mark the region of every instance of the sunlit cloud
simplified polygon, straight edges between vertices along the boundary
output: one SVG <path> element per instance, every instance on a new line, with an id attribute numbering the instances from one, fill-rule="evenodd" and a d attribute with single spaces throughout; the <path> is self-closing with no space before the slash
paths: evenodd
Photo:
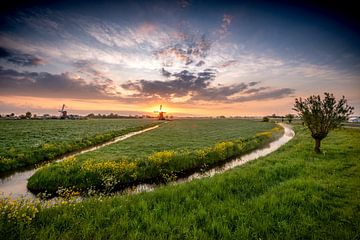
<path id="1" fill-rule="evenodd" d="M 261 15 L 238 6 L 213 9 L 198 2 L 181 0 L 174 2 L 159 2 L 152 4 L 144 3 L 140 9 L 139 4 L 117 3 L 114 8 L 104 7 L 106 14 L 100 9 L 92 9 L 91 4 L 84 11 L 62 10 L 52 6 L 16 10 L 14 14 L 1 16 L 4 26 L 0 26 L 0 100 L 12 96 L 24 97 L 77 99 L 77 109 L 80 109 L 81 101 L 88 107 L 91 101 L 109 101 L 109 108 L 114 109 L 112 104 L 129 105 L 133 107 L 149 104 L 167 104 L 186 112 L 186 108 L 193 108 L 219 112 L 223 109 L 246 109 L 255 102 L 263 104 L 273 100 L 283 107 L 284 101 L 291 110 L 290 98 L 327 91 L 350 96 L 352 102 L 359 103 L 360 96 L 355 92 L 360 86 L 360 71 L 347 66 L 360 66 L 360 58 L 357 50 L 349 39 L 339 34 L 343 30 L 335 29 L 331 39 L 327 34 L 333 30 L 323 26 L 308 30 L 309 22 L 285 22 L 283 16 Z M 314 49 L 316 41 L 325 43 L 317 47 L 323 52 L 315 57 L 306 57 L 312 54 L 306 47 Z M 294 40 L 294 28 L 299 30 L 297 37 L 302 41 Z M 215 105 L 207 109 L 206 104 Z M 315 20 L 310 24 L 318 24 Z M 333 45 L 326 46 L 330 41 Z"/>

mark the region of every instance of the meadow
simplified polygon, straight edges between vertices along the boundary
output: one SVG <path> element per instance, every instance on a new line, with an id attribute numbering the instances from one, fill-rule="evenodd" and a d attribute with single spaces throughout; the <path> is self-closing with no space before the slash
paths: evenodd
<path id="1" fill-rule="evenodd" d="M 300 126 L 295 126 L 296 137 L 272 154 L 210 178 L 206 178 L 175 186 L 169 185 L 161 187 L 152 192 L 133 195 L 105 197 L 92 197 L 75 204 L 69 204 L 38 210 L 31 222 L 9 221 L 4 208 L 0 223 L 1 235 L 11 239 L 219 239 L 359 239 L 360 230 L 360 164 L 359 160 L 360 150 L 358 143 L 360 133 L 359 129 L 342 129 L 331 132 L 322 145 L 323 154 L 316 154 L 313 150 L 313 141 L 308 131 Z"/>
<path id="2" fill-rule="evenodd" d="M 267 123 L 234 119 L 198 120 L 178 120 L 167 123 L 156 129 L 114 144 L 109 145 L 94 151 L 71 158 L 59 163 L 50 164 L 37 171 L 29 180 L 28 189 L 35 193 L 44 192 L 55 194 L 59 188 L 73 188 L 84 193 L 90 189 L 108 192 L 125 188 L 138 183 L 148 182 L 153 183 L 172 181 L 181 176 L 187 175 L 196 171 L 202 171 L 213 166 L 263 145 L 282 134 L 282 130 L 273 123 Z"/>
<path id="3" fill-rule="evenodd" d="M 0 173 L 21 168 L 26 166 L 30 166 L 40 162 L 50 160 L 67 153 L 98 144 L 112 139 L 120 135 L 133 131 L 139 130 L 156 124 L 154 120 L 138 119 L 101 119 L 97 120 L 78 120 L 74 121 L 70 120 L 0 120 Z"/>

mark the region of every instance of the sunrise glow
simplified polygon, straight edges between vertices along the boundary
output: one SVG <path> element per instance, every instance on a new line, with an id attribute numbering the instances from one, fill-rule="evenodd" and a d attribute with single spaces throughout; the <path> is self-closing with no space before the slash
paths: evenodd
<path id="1" fill-rule="evenodd" d="M 360 59 L 358 26 L 353 22 L 351 17 L 327 8 L 317 9 L 309 5 L 238 3 L 230 2 L 205 4 L 198 1 L 111 2 L 106 4 L 81 2 L 76 4 L 60 3 L 33 5 L 25 4 L 15 9 L 8 9 L 1 15 L 0 38 L 0 114 L 32 112 L 41 114 L 46 113 L 54 114 L 62 104 L 66 104 L 70 112 L 77 114 L 100 113 L 116 113 L 126 115 L 153 114 L 161 103 L 167 113 L 176 116 L 261 116 L 271 114 L 286 114 L 291 112 L 295 97 L 304 97 L 325 92 L 332 92 L 338 97 L 345 95 L 351 105 L 355 106 L 355 114 L 359 114 L 360 104 Z"/>

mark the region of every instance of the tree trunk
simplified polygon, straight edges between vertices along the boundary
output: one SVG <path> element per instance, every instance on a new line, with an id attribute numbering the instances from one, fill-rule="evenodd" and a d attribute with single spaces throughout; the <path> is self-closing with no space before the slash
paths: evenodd
<path id="1" fill-rule="evenodd" d="M 321 139 L 315 139 L 315 149 L 314 149 L 316 153 L 320 153 L 321 151 L 320 152 Z"/>

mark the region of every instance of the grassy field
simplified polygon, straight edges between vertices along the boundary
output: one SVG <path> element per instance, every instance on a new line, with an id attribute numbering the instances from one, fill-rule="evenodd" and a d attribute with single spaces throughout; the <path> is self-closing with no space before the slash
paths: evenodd
<path id="1" fill-rule="evenodd" d="M 3 214 L 0 227 L 2 236 L 7 236 L 7 239 L 173 239 L 358 239 L 360 235 L 360 149 L 358 143 L 360 131 L 355 129 L 345 129 L 334 131 L 322 142 L 323 154 L 315 154 L 313 150 L 313 142 L 308 131 L 296 126 L 296 135 L 293 140 L 270 155 L 211 178 L 198 180 L 182 185 L 161 187 L 153 192 L 136 195 L 87 199 L 80 203 L 41 210 L 29 224 L 16 221 L 9 221 Z"/>
<path id="2" fill-rule="evenodd" d="M 36 163 L 54 158 L 65 153 L 73 151 L 109 140 L 119 135 L 148 126 L 154 123 L 154 120 L 120 119 L 114 120 L 80 120 L 76 121 L 58 120 L 43 120 L 39 121 L 33 120 L 0 120 L 0 172 L 11 170 L 26 166 L 32 165 Z"/>
<path id="3" fill-rule="evenodd" d="M 241 154 L 257 147 L 282 134 L 275 124 L 241 120 L 177 120 L 163 125 L 157 129 L 105 147 L 92 152 L 86 153 L 60 163 L 54 163 L 39 170 L 29 179 L 28 188 L 34 192 L 47 192 L 53 194 L 61 187 L 74 187 L 83 192 L 91 188 L 106 191 L 120 189 L 139 182 L 162 182 L 172 180 L 179 176 L 215 165 L 230 158 Z M 255 136 L 259 131 L 264 133 Z M 263 131 L 271 131 L 266 133 Z"/>
<path id="4" fill-rule="evenodd" d="M 126 157 L 132 159 L 146 157 L 154 152 L 170 150 L 178 150 L 185 149 L 194 150 L 212 146 L 214 143 L 242 138 L 248 138 L 254 136 L 257 132 L 266 131 L 276 126 L 275 124 L 272 124 L 248 120 L 215 119 L 217 120 L 178 120 L 166 123 L 159 128 L 141 135 L 135 136 L 124 141 L 113 144 L 89 153 L 83 154 L 77 157 L 78 161 L 86 160 L 90 158 L 98 160 L 115 160 L 121 157 Z"/>

